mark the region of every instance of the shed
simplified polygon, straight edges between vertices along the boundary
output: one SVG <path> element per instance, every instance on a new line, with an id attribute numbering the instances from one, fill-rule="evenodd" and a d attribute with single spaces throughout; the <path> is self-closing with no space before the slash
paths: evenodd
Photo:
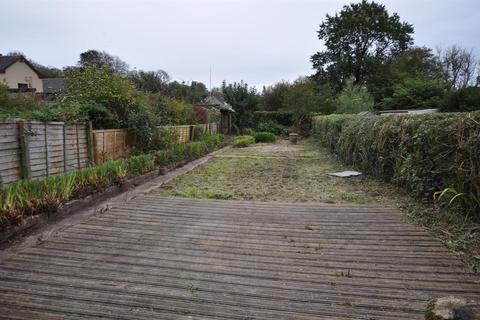
<path id="1" fill-rule="evenodd" d="M 232 115 L 234 111 L 233 107 L 229 104 L 221 97 L 211 95 L 205 98 L 201 106 L 208 108 L 214 108 L 220 111 L 221 115 L 221 120 L 220 127 L 222 134 L 231 134 L 232 128 Z"/>

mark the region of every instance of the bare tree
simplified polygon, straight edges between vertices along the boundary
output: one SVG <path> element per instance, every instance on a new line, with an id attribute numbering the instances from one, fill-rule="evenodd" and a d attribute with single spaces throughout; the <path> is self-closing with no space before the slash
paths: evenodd
<path id="1" fill-rule="evenodd" d="M 437 55 L 442 67 L 445 80 L 450 83 L 451 87 L 460 88 L 476 85 L 478 82 L 478 77 L 480 74 L 480 62 L 475 55 L 472 49 L 468 50 L 457 45 L 453 45 L 443 50 L 437 47 Z"/>

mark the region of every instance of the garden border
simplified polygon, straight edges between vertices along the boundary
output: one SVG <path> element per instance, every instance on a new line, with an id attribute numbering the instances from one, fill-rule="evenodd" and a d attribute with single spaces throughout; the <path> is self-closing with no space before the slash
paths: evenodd
<path id="1" fill-rule="evenodd" d="M 222 153 L 230 148 L 230 146 L 225 146 L 193 161 L 187 162 L 181 162 L 175 165 L 160 168 L 145 174 L 130 179 L 120 186 L 111 186 L 103 191 L 95 193 L 84 198 L 73 200 L 67 203 L 65 207 L 52 213 L 34 216 L 24 219 L 20 225 L 9 227 L 0 232 L 0 262 L 8 257 L 20 248 L 29 247 L 35 245 L 39 241 L 43 240 L 42 233 L 44 233 L 48 236 L 66 227 L 91 216 L 108 210 L 114 202 L 121 201 L 125 202 L 139 195 L 148 193 L 173 179 L 190 171 L 205 163 L 216 155 Z M 69 223 L 68 219 L 83 211 L 85 214 L 79 219 L 74 219 L 73 223 Z M 51 230 L 45 230 L 49 225 Z M 55 224 L 58 222 L 63 222 L 58 225 Z"/>

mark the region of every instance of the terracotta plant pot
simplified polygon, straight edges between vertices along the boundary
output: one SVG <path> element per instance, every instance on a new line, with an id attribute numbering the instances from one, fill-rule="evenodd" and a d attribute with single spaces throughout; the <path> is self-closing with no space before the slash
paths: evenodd
<path id="1" fill-rule="evenodd" d="M 298 140 L 298 138 L 299 134 L 295 132 L 291 132 L 293 133 L 289 133 L 289 141 L 293 144 L 297 144 Z"/>

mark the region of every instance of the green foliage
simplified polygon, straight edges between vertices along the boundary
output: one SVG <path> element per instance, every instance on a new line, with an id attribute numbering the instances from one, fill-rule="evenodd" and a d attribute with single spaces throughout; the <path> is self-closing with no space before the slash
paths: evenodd
<path id="1" fill-rule="evenodd" d="M 329 81 L 340 91 L 345 79 L 353 75 L 357 84 L 366 81 L 367 75 L 374 74 L 386 59 L 406 49 L 413 41 L 413 26 L 401 21 L 397 13 L 389 14 L 384 5 L 364 0 L 358 3 L 354 3 L 344 6 L 341 11 L 333 16 L 327 15 L 318 32 L 318 38 L 324 41 L 325 51 L 314 54 L 311 59 L 313 66 L 317 71 L 316 77 L 322 81 Z"/>
<path id="2" fill-rule="evenodd" d="M 391 109 L 419 109 L 438 108 L 439 106 L 445 91 L 445 86 L 437 81 L 435 81 L 419 78 L 407 79 L 402 83 L 394 87 L 393 95 L 382 100 L 377 106 L 377 108 L 386 110 Z"/>
<path id="3" fill-rule="evenodd" d="M 348 79 L 344 88 L 340 94 L 337 99 L 337 106 L 336 113 L 344 113 L 353 114 L 358 113 L 364 111 L 369 111 L 373 110 L 374 101 L 372 96 L 370 95 L 365 87 L 358 85 L 354 84 L 354 80 L 352 77 Z"/>
<path id="4" fill-rule="evenodd" d="M 285 126 L 272 121 L 261 123 L 257 126 L 257 130 L 263 132 L 269 132 L 273 134 L 278 136 L 287 134 L 291 131 L 291 127 L 289 126 Z"/>
<path id="5" fill-rule="evenodd" d="M 199 141 L 197 140 L 202 140 L 204 139 L 206 134 L 205 129 L 206 128 L 202 125 L 195 125 L 193 129 L 194 140 Z"/>
<path id="6" fill-rule="evenodd" d="M 128 132 L 132 134 L 134 138 L 135 143 L 134 144 L 137 152 L 146 152 L 152 150 L 155 146 L 155 136 L 157 129 L 157 120 L 155 116 L 151 113 L 144 107 L 140 107 L 135 109 L 130 110 L 127 116 L 127 126 Z"/>
<path id="7" fill-rule="evenodd" d="M 259 98 L 255 88 L 249 87 L 248 84 L 243 82 L 243 81 L 239 83 L 227 84 L 223 81 L 221 91 L 225 100 L 232 106 L 235 111 L 233 115 L 234 121 L 237 126 L 241 128 L 250 127 L 254 126 L 254 122 L 253 115 L 256 110 L 258 110 Z"/>
<path id="8" fill-rule="evenodd" d="M 285 126 L 292 126 L 294 123 L 294 114 L 290 111 L 257 111 L 255 112 L 254 113 L 254 121 L 257 126 L 262 123 L 272 122 Z"/>
<path id="9" fill-rule="evenodd" d="M 255 143 L 255 137 L 247 135 L 243 135 L 241 136 L 237 136 L 234 138 L 233 147 L 240 148 L 247 147 Z"/>
<path id="10" fill-rule="evenodd" d="M 293 117 L 293 125 L 296 130 L 300 130 L 300 127 L 303 121 L 307 120 L 307 115 L 312 112 L 319 111 L 319 100 L 316 92 L 314 83 L 310 80 L 305 78 L 300 78 L 289 87 L 284 96 L 284 108 L 292 113 Z"/>
<path id="11" fill-rule="evenodd" d="M 115 113 L 117 108 L 124 108 L 134 101 L 136 92 L 135 88 L 129 80 L 116 73 L 111 69 L 105 66 L 100 67 L 92 66 L 88 66 L 84 68 L 75 68 L 71 69 L 66 72 L 66 89 L 62 96 L 62 100 L 66 101 L 89 102 L 93 101 L 109 108 Z"/>
<path id="12" fill-rule="evenodd" d="M 156 132 L 155 140 L 154 144 L 156 149 L 170 149 L 174 147 L 177 143 L 179 137 L 179 133 L 177 129 L 173 127 L 160 127 Z"/>
<path id="13" fill-rule="evenodd" d="M 263 88 L 260 108 L 267 111 L 274 111 L 282 108 L 284 96 L 290 85 L 288 82 L 282 81 L 270 86 Z"/>
<path id="14" fill-rule="evenodd" d="M 216 149 L 222 144 L 224 137 L 220 134 L 213 135 L 206 135 L 204 139 L 200 141 L 193 142 L 185 144 L 176 145 L 170 149 L 164 150 L 160 150 L 154 153 L 155 160 L 155 164 L 159 167 L 164 167 L 174 165 L 181 162 L 186 161 L 192 160 L 201 156 Z"/>
<path id="15" fill-rule="evenodd" d="M 480 87 L 468 87 L 466 88 L 462 88 L 457 90 L 453 90 L 447 93 L 443 99 L 440 104 L 441 110 L 445 112 L 466 111 L 472 111 L 480 109 Z"/>
<path id="16" fill-rule="evenodd" d="M 316 117 L 314 121 L 315 132 L 319 141 L 333 152 L 345 163 L 353 165 L 362 171 L 383 178 L 409 190 L 412 194 L 430 200 L 435 192 L 451 188 L 478 201 L 468 201 L 471 205 L 466 209 L 479 212 L 478 199 L 480 199 L 480 157 L 480 141 L 478 137 L 480 133 L 480 112 L 459 114 L 434 114 L 405 116 L 369 117 L 336 115 Z"/>
<path id="17" fill-rule="evenodd" d="M 277 138 L 278 137 L 274 134 L 270 132 L 258 132 L 254 134 L 255 141 L 256 143 L 260 143 L 265 142 L 263 143 L 275 142 Z"/>
<path id="18" fill-rule="evenodd" d="M 118 124 L 116 116 L 114 115 L 112 111 L 101 104 L 94 102 L 85 102 L 81 104 L 79 102 L 78 104 L 80 107 L 80 113 L 83 117 L 83 119 L 91 121 L 94 128 L 97 129 L 115 128 Z"/>
<path id="19" fill-rule="evenodd" d="M 52 177 L 42 180 L 23 180 L 4 187 L 0 192 L 0 229 L 12 224 L 15 224 L 27 216 L 53 212 L 59 209 L 68 201 L 74 198 L 81 197 L 116 184 L 123 184 L 128 178 L 147 173 L 159 167 L 175 164 L 179 162 L 192 160 L 212 151 L 220 146 L 223 140 L 223 135 L 207 135 L 203 140 L 177 146 L 151 154 L 146 154 L 135 156 L 125 159 L 110 161 L 103 164 L 83 169 L 79 171 Z"/>
<path id="20" fill-rule="evenodd" d="M 242 130 L 242 134 L 244 135 L 248 135 L 252 136 L 256 133 L 255 132 L 252 128 L 245 128 L 243 129 Z"/>

